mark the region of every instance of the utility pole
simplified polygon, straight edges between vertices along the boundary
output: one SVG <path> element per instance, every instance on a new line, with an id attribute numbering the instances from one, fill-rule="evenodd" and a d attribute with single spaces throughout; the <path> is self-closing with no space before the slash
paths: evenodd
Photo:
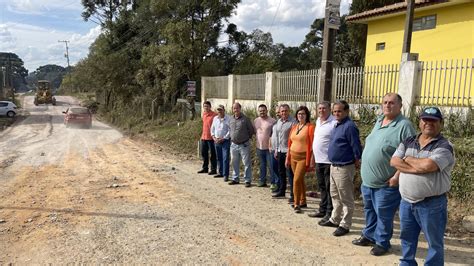
<path id="1" fill-rule="evenodd" d="M 335 39 L 337 28 L 338 27 L 334 25 L 338 22 L 333 21 L 334 17 L 334 12 L 333 7 L 337 7 L 339 9 L 340 0 L 326 0 L 325 17 L 324 24 L 322 57 L 320 77 L 320 83 L 318 94 L 318 102 L 325 101 L 331 102 L 332 98 L 332 88 L 333 66 Z M 334 26 L 330 26 L 331 23 Z M 338 14 L 335 16 L 338 17 Z"/>
<path id="2" fill-rule="evenodd" d="M 415 4 L 415 0 L 407 0 L 407 13 L 405 22 L 404 39 L 403 44 L 402 53 L 410 53 L 411 47 L 412 32 L 413 26 L 414 8 Z"/>
<path id="3" fill-rule="evenodd" d="M 69 59 L 68 46 L 68 42 L 70 42 L 66 40 L 60 41 L 62 40 L 58 40 L 58 42 L 64 42 L 66 47 L 66 52 L 65 56 L 67 59 L 67 66 L 69 70 L 70 64 Z"/>

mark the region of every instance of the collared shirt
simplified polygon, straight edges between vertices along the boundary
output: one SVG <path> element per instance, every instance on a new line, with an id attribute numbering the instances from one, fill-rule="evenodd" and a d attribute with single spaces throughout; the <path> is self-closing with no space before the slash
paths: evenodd
<path id="1" fill-rule="evenodd" d="M 226 114 L 225 114 L 223 118 L 216 116 L 213 119 L 213 120 L 211 128 L 211 134 L 213 137 L 226 139 L 230 139 L 230 116 Z"/>
<path id="2" fill-rule="evenodd" d="M 213 120 L 214 116 L 216 116 L 216 113 L 212 111 L 208 111 L 210 112 L 203 112 L 202 121 L 203 119 L 203 124 L 202 131 L 201 140 L 213 140 L 211 134 L 211 127 Z"/>
<path id="3" fill-rule="evenodd" d="M 419 141 L 419 135 L 410 137 L 403 141 L 398 147 L 393 156 L 403 159 L 408 156 L 419 158 L 428 158 L 432 160 L 437 164 L 439 171 L 422 174 L 418 174 L 400 173 L 399 180 L 399 189 L 402 198 L 411 203 L 416 203 L 421 201 L 428 197 L 441 195 L 449 191 L 451 184 L 451 174 L 455 161 L 452 144 L 441 135 L 431 141 L 421 149 Z"/>
<path id="4" fill-rule="evenodd" d="M 275 122 L 272 127 L 272 131 L 270 141 L 271 147 L 269 148 L 273 151 L 275 151 L 278 145 L 277 146 L 278 141 L 278 137 L 276 133 L 276 131 L 277 123 Z"/>
<path id="5" fill-rule="evenodd" d="M 230 137 L 232 142 L 236 144 L 241 144 L 246 142 L 251 138 L 254 133 L 254 127 L 251 122 L 250 119 L 243 114 L 241 114 L 241 116 L 236 118 L 235 116 L 231 116 L 230 121 Z"/>
<path id="6" fill-rule="evenodd" d="M 277 139 L 276 151 L 283 153 L 287 153 L 288 151 L 288 139 L 290 131 L 293 125 L 296 124 L 296 120 L 292 117 L 288 117 L 288 119 L 284 121 L 281 117 L 278 121 L 277 120 L 275 135 L 276 133 Z"/>
<path id="7" fill-rule="evenodd" d="M 382 126 L 384 116 L 379 117 L 375 124 L 373 129 L 366 139 L 364 149 L 362 155 L 361 174 L 362 180 L 364 185 L 371 188 L 380 188 L 388 186 L 387 181 L 389 179 L 395 174 L 396 169 L 390 166 L 390 159 L 400 143 L 407 138 L 416 134 L 416 132 L 410 121 L 400 114 L 387 125 Z"/>
<path id="8" fill-rule="evenodd" d="M 359 131 L 353 121 L 348 117 L 347 117 L 340 122 L 336 123 L 332 136 L 331 135 L 328 151 L 328 158 L 332 164 L 339 164 L 344 165 L 352 163 L 361 158 L 361 150 L 362 150 L 359 137 Z"/>
<path id="9" fill-rule="evenodd" d="M 277 121 L 271 117 L 267 117 L 266 119 L 260 118 L 262 117 L 257 117 L 254 121 L 255 130 L 256 134 L 256 148 L 262 150 L 268 150 L 269 148 L 269 141 L 272 131 L 273 124 Z"/>
<path id="10" fill-rule="evenodd" d="M 323 123 L 320 118 L 317 119 L 316 124 L 312 146 L 315 160 L 316 163 L 330 164 L 330 161 L 328 157 L 328 150 L 331 136 L 337 122 L 337 121 L 331 114 Z"/>

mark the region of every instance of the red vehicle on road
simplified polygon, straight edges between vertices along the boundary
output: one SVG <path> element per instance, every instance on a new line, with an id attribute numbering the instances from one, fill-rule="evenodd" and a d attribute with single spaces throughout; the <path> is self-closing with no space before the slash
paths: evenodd
<path id="1" fill-rule="evenodd" d="M 62 113 L 66 114 L 65 115 L 64 120 L 64 124 L 65 124 L 67 128 L 73 125 L 82 126 L 86 128 L 91 128 L 92 126 L 92 114 L 88 108 L 82 107 L 71 107 Z"/>

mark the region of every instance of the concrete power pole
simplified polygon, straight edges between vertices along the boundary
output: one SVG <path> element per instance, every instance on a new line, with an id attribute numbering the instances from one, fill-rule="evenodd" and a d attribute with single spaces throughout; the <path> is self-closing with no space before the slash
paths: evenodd
<path id="1" fill-rule="evenodd" d="M 61 41 L 60 39 L 58 42 L 64 42 L 66 47 L 66 52 L 65 56 L 67 59 L 67 64 L 69 70 L 70 64 L 69 59 L 68 46 L 68 42 L 70 41 L 65 40 Z"/>
<path id="2" fill-rule="evenodd" d="M 324 23 L 323 44 L 322 57 L 320 77 L 320 83 L 318 94 L 318 102 L 325 101 L 332 102 L 332 87 L 333 67 L 335 39 L 338 26 L 340 23 L 338 11 L 339 9 L 340 0 L 326 0 L 325 17 Z M 334 12 L 336 8 L 337 12 Z"/>
<path id="3" fill-rule="evenodd" d="M 407 0 L 407 13 L 405 22 L 404 39 L 403 44 L 402 53 L 410 53 L 411 51 L 411 43 L 413 26 L 414 8 L 415 4 L 415 0 Z"/>

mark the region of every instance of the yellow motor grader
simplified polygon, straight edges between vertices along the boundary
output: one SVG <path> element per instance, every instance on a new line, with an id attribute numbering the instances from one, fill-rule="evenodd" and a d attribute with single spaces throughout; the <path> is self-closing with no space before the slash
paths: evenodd
<path id="1" fill-rule="evenodd" d="M 51 83 L 47 80 L 39 80 L 37 84 L 36 93 L 34 100 L 34 103 L 36 106 L 40 104 L 47 104 L 51 103 L 52 105 L 56 105 L 56 100 L 54 96 L 52 94 Z"/>

